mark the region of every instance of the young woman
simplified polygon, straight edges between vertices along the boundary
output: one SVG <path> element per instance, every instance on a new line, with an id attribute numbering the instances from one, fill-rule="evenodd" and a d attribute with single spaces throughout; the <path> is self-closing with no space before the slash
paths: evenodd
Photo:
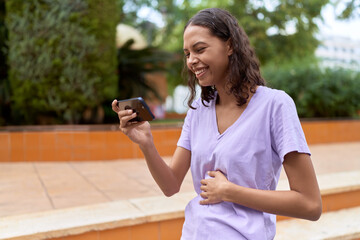
<path id="1" fill-rule="evenodd" d="M 155 147 L 148 122 L 132 123 L 128 121 L 137 115 L 129 111 L 120 111 L 117 107 L 115 99 L 112 105 L 120 120 L 120 130 L 139 146 L 144 154 L 150 171 L 155 180 L 166 196 L 170 196 L 178 192 L 188 169 L 191 168 L 194 187 L 197 195 L 185 208 L 185 221 L 182 233 L 182 240 L 217 239 L 273 239 L 275 235 L 276 214 L 312 220 L 316 220 L 321 216 L 322 206 L 320 192 L 310 157 L 310 153 L 297 114 L 295 104 L 285 92 L 265 87 L 265 82 L 260 75 L 259 64 L 245 32 L 238 24 L 236 19 L 226 11 L 217 8 L 202 10 L 189 20 L 184 31 L 184 51 L 188 73 L 188 84 L 192 93 L 188 103 L 190 107 L 184 122 L 181 135 L 171 163 L 167 165 L 159 155 Z M 275 191 L 282 165 L 287 175 L 290 187 L 290 191 Z M 195 84 L 199 84 L 202 90 L 201 99 L 195 100 Z"/>

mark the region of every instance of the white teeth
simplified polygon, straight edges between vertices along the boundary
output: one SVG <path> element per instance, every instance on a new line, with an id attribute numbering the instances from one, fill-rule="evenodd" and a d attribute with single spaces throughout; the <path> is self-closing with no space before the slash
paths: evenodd
<path id="1" fill-rule="evenodd" d="M 194 72 L 196 73 L 194 74 L 198 75 L 204 72 L 205 70 L 206 69 L 202 69 Z"/>

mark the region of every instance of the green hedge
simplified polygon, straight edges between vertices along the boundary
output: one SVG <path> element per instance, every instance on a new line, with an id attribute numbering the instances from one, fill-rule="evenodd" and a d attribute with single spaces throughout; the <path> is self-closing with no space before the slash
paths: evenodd
<path id="1" fill-rule="evenodd" d="M 307 118 L 331 118 L 358 117 L 360 108 L 360 72 L 356 72 L 340 68 L 326 69 L 320 69 L 314 60 L 304 60 L 283 65 L 284 66 L 269 65 L 263 68 L 263 75 L 267 81 L 269 86 L 275 88 L 284 90 L 294 99 L 300 117 Z"/>
<path id="2" fill-rule="evenodd" d="M 11 94 L 10 83 L 8 79 L 7 52 L 7 41 L 8 37 L 7 28 L 5 24 L 5 0 L 0 0 L 0 125 L 4 125 L 10 119 L 9 114 L 10 116 L 10 96 Z"/>
<path id="3" fill-rule="evenodd" d="M 13 92 L 12 101 L 12 110 L 14 122 L 20 124 L 30 124 L 39 123 L 41 117 L 57 119 L 58 123 L 79 123 L 86 108 L 99 106 L 106 100 L 106 96 L 115 95 L 117 82 L 116 67 L 115 31 L 117 22 L 116 3 L 112 0 L 97 1 L 93 0 L 8 0 L 6 4 L 7 16 L 6 20 L 9 31 L 9 52 L 8 59 L 10 71 L 9 76 Z"/>

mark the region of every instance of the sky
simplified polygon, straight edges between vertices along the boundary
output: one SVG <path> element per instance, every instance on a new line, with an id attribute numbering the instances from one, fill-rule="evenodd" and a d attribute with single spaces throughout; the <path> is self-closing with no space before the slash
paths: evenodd
<path id="1" fill-rule="evenodd" d="M 350 20 L 339 20 L 335 18 L 335 15 L 334 8 L 329 5 L 322 10 L 322 15 L 324 19 L 324 22 L 318 24 L 321 37 L 322 36 L 339 36 L 349 38 L 355 40 L 360 40 L 360 17 L 355 18 Z"/>
<path id="2" fill-rule="evenodd" d="M 335 11 L 339 12 L 342 10 L 341 6 L 337 7 L 335 10 L 333 6 L 329 4 L 322 9 L 322 15 L 324 19 L 324 22 L 318 21 L 319 31 L 319 37 L 328 36 L 339 36 L 356 40 L 360 40 L 360 16 L 356 18 L 348 20 L 340 20 L 336 19 L 335 15 Z M 164 23 L 161 19 L 161 15 L 153 10 L 146 8 L 142 8 L 138 13 L 139 16 L 155 23 L 160 27 L 164 27 Z"/>

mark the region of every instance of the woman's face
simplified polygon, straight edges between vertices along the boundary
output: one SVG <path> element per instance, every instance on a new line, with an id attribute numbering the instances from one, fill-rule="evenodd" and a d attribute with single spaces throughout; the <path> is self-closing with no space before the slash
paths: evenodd
<path id="1" fill-rule="evenodd" d="M 229 56 L 233 53 L 228 41 L 223 41 L 217 37 L 213 36 L 208 28 L 193 25 L 189 25 L 184 32 L 184 53 L 186 56 L 186 62 L 187 66 L 196 76 L 201 86 L 221 85 L 225 83 L 225 79 L 227 76 L 229 60 Z"/>

